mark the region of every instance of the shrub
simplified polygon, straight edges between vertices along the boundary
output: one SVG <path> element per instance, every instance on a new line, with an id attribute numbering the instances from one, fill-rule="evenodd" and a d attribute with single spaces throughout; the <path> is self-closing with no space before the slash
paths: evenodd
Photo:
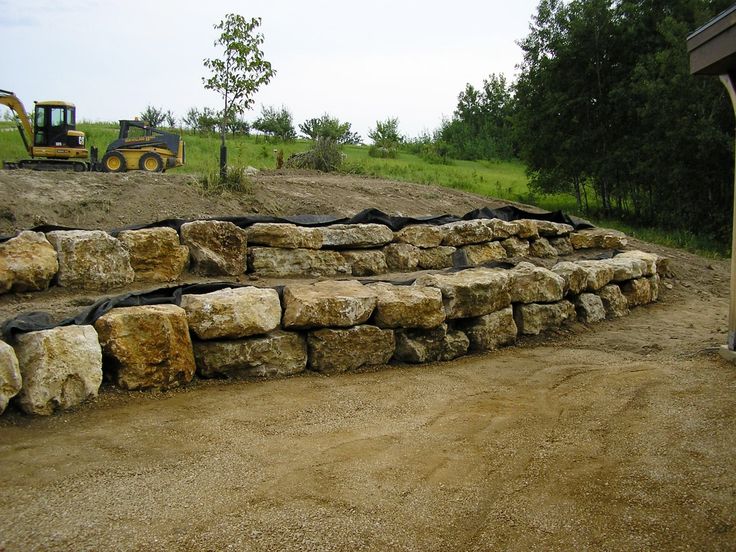
<path id="1" fill-rule="evenodd" d="M 200 185 L 205 193 L 214 194 L 221 193 L 225 191 L 243 192 L 250 193 L 250 182 L 246 174 L 244 167 L 236 166 L 228 166 L 225 173 L 225 177 L 221 179 L 221 174 L 219 169 L 211 170 L 200 177 L 198 181 Z"/>
<path id="2" fill-rule="evenodd" d="M 252 127 L 257 130 L 263 133 L 268 137 L 284 141 L 293 141 L 296 137 L 296 133 L 293 124 L 293 117 L 286 107 L 276 108 L 268 106 L 263 106 L 261 112 L 261 116 L 253 122 Z"/>
<path id="3" fill-rule="evenodd" d="M 343 160 L 343 156 L 338 143 L 334 139 L 326 138 L 318 138 L 314 143 L 313 148 L 305 152 L 301 152 L 293 154 L 287 159 L 286 164 L 287 168 L 307 169 L 318 170 L 324 172 L 331 172 L 339 169 Z"/>

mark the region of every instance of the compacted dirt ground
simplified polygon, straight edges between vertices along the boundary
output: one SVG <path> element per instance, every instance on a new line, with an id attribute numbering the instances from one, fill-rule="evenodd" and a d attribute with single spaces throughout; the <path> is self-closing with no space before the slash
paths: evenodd
<path id="1" fill-rule="evenodd" d="M 416 550 L 732 550 L 736 548 L 736 369 L 717 355 L 716 348 L 725 341 L 728 285 L 728 263 L 634 242 L 636 246 L 670 256 L 673 277 L 665 279 L 659 303 L 633 310 L 629 317 L 588 327 L 578 323 L 551 336 L 520 340 L 515 347 L 445 363 L 418 366 L 396 365 L 329 378 L 312 374 L 275 381 L 241 382 L 208 381 L 170 392 L 125 393 L 104 387 L 97 402 L 48 418 L 25 417 L 11 409 L 0 420 L 0 550 Z M 259 176 L 247 197 L 212 198 L 199 194 L 180 177 L 0 174 L 4 232 L 43 223 L 105 228 L 175 216 L 259 213 L 351 213 L 369 206 L 406 214 L 461 213 L 493 202 L 455 191 L 381 181 L 306 174 Z M 15 315 L 24 305 L 58 312 L 94 298 L 61 293 L 0 296 L 0 319 Z"/>

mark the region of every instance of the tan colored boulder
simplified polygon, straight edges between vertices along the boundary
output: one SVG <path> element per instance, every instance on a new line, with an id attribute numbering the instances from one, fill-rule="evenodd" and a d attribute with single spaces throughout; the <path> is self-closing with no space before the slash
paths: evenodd
<path id="1" fill-rule="evenodd" d="M 409 244 L 424 249 L 435 248 L 441 245 L 445 232 L 444 226 L 437 226 L 426 224 L 418 224 L 416 225 L 409 225 L 396 232 L 394 236 L 394 241 Z"/>
<path id="2" fill-rule="evenodd" d="M 544 237 L 551 238 L 569 235 L 574 229 L 572 226 L 567 224 L 554 222 L 541 220 L 536 220 L 539 235 Z"/>
<path id="3" fill-rule="evenodd" d="M 353 370 L 366 366 L 380 365 L 387 364 L 393 355 L 395 347 L 394 332 L 369 325 L 362 325 L 343 329 L 320 329 L 309 333 L 307 338 L 308 346 L 309 369 L 316 371 L 331 374 Z"/>
<path id="4" fill-rule="evenodd" d="M 654 275 L 647 278 L 648 282 L 649 281 L 651 289 L 651 301 L 654 302 L 658 301 L 660 289 L 660 277 L 658 273 Z"/>
<path id="5" fill-rule="evenodd" d="M 323 241 L 323 236 L 321 228 L 301 227 L 293 224 L 285 223 L 255 223 L 246 230 L 247 240 L 250 245 L 258 245 L 288 249 L 321 249 Z"/>
<path id="6" fill-rule="evenodd" d="M 377 304 L 374 317 L 374 323 L 378 326 L 384 328 L 435 328 L 445 321 L 445 313 L 442 300 L 442 294 L 439 289 L 432 287 L 406 286 L 393 285 L 385 283 L 379 283 L 368 287 L 377 295 Z"/>
<path id="7" fill-rule="evenodd" d="M 519 219 L 514 221 L 518 228 L 517 236 L 522 239 L 528 240 L 540 238 L 539 229 L 539 221 L 532 219 Z"/>
<path id="8" fill-rule="evenodd" d="M 352 270 L 350 264 L 343 255 L 336 251 L 315 250 L 307 249 L 286 249 L 266 247 L 254 247 L 249 249 L 249 270 L 260 276 L 267 277 L 312 277 L 350 275 Z"/>
<path id="9" fill-rule="evenodd" d="M 477 244 L 493 240 L 493 232 L 484 220 L 473 220 L 461 221 L 445 224 L 443 227 L 445 234 L 442 243 L 444 245 L 457 247 L 466 245 Z"/>
<path id="10" fill-rule="evenodd" d="M 367 276 L 380 274 L 384 274 L 388 272 L 388 267 L 385 254 L 382 250 L 362 250 L 360 251 L 341 251 L 340 253 L 350 266 L 352 275 L 357 276 Z"/>
<path id="11" fill-rule="evenodd" d="M 0 414 L 3 413 L 11 399 L 18 394 L 22 386 L 22 378 L 17 358 L 15 352 L 11 346 L 0 340 Z"/>
<path id="12" fill-rule="evenodd" d="M 9 291 L 18 292 L 47 290 L 59 267 L 56 250 L 43 234 L 30 231 L 25 231 L 5 242 L 0 244 L 0 294 Z"/>
<path id="13" fill-rule="evenodd" d="M 283 295 L 284 307 L 283 322 L 284 328 L 347 327 L 362 324 L 370 318 L 377 304 L 376 292 L 370 287 L 361 285 L 358 281 L 325 281 L 312 284 L 298 284 L 288 285 L 284 288 Z"/>
<path id="14" fill-rule="evenodd" d="M 453 267 L 455 263 L 454 259 L 457 249 L 450 246 L 439 246 L 434 248 L 422 249 L 419 251 L 418 268 L 422 270 L 439 270 Z"/>
<path id="15" fill-rule="evenodd" d="M 183 224 L 180 231 L 182 242 L 190 249 L 191 271 L 203 275 L 218 276 L 222 275 L 235 276 L 242 274 L 246 271 L 247 245 L 247 232 L 229 221 L 203 221 L 199 220 Z"/>
<path id="16" fill-rule="evenodd" d="M 629 314 L 628 302 L 626 298 L 623 294 L 620 287 L 614 283 L 609 285 L 605 286 L 597 292 L 602 301 L 606 314 L 606 318 L 617 318 L 625 316 Z"/>
<path id="17" fill-rule="evenodd" d="M 32 332 L 19 335 L 14 346 L 22 378 L 23 385 L 16 399 L 21 409 L 28 414 L 50 415 L 57 409 L 69 409 L 96 397 L 102 381 L 102 354 L 95 329 L 91 326 L 61 326 L 52 329 Z"/>
<path id="18" fill-rule="evenodd" d="M 619 231 L 608 229 L 594 228 L 571 232 L 570 237 L 572 245 L 575 249 L 601 248 L 606 249 L 621 249 L 626 247 L 628 242 L 625 234 Z"/>
<path id="19" fill-rule="evenodd" d="M 588 278 L 588 271 L 581 266 L 575 263 L 567 261 L 562 261 L 553 266 L 551 270 L 555 273 L 563 277 L 565 281 L 564 289 L 565 293 L 570 293 L 574 295 L 578 295 L 586 289 Z"/>
<path id="20" fill-rule="evenodd" d="M 554 258 L 558 256 L 557 248 L 556 250 L 545 237 L 541 237 L 530 241 L 530 247 L 529 254 L 534 257 L 543 258 Z"/>
<path id="21" fill-rule="evenodd" d="M 652 286 L 650 280 L 646 278 L 640 278 L 635 280 L 629 280 L 621 285 L 621 289 L 624 296 L 626 297 L 628 305 L 630 308 L 650 303 L 653 299 Z"/>
<path id="22" fill-rule="evenodd" d="M 186 312 L 189 328 L 199 339 L 240 338 L 271 332 L 280 325 L 282 313 L 278 292 L 269 288 L 241 287 L 239 288 L 228 288 L 205 294 L 190 294 L 182 296 L 181 306 Z"/>
<path id="23" fill-rule="evenodd" d="M 404 243 L 393 243 L 384 247 L 384 251 L 388 267 L 390 271 L 406 272 L 413 271 L 418 268 L 421 251 L 418 247 Z"/>
<path id="24" fill-rule="evenodd" d="M 645 261 L 641 259 L 616 256 L 615 257 L 604 261 L 611 266 L 614 272 L 612 280 L 614 282 L 625 282 L 625 281 L 642 277 L 647 268 Z"/>
<path id="25" fill-rule="evenodd" d="M 506 345 L 514 343 L 517 337 L 518 331 L 514 318 L 512 306 L 480 317 L 458 321 L 458 326 L 468 337 L 471 351 L 477 351 L 494 350 Z"/>
<path id="26" fill-rule="evenodd" d="M 484 222 L 492 231 L 493 239 L 498 240 L 504 240 L 518 235 L 520 228 L 516 222 L 511 222 L 498 219 L 491 219 Z"/>
<path id="27" fill-rule="evenodd" d="M 577 261 L 576 263 L 584 269 L 587 273 L 586 291 L 596 291 L 608 284 L 613 280 L 614 272 L 613 267 L 605 260 L 592 260 L 588 261 Z"/>
<path id="28" fill-rule="evenodd" d="M 442 292 L 447 319 L 465 318 L 481 316 L 507 307 L 512 303 L 509 292 L 510 284 L 510 276 L 507 271 L 494 269 L 479 268 L 465 270 L 449 274 L 424 274 L 415 281 L 414 286 L 429 286 L 439 288 Z"/>
<path id="29" fill-rule="evenodd" d="M 119 387 L 130 390 L 151 388 L 164 389 L 172 388 L 190 382 L 195 372 L 195 365 L 191 340 L 185 311 L 177 305 L 161 305 L 139 306 L 112 309 L 97 320 L 95 324 L 106 361 L 106 366 L 110 367 L 114 381 Z"/>
<path id="30" fill-rule="evenodd" d="M 512 237 L 501 241 L 502 245 L 506 251 L 508 257 L 528 257 L 530 253 L 530 245 L 528 241 L 517 237 Z"/>
<path id="31" fill-rule="evenodd" d="M 590 324 L 598 322 L 606 318 L 606 310 L 600 296 L 592 293 L 583 293 L 576 298 L 574 302 L 578 318 L 581 322 Z"/>
<path id="32" fill-rule="evenodd" d="M 617 255 L 614 259 L 634 259 L 642 261 L 646 264 L 642 276 L 652 276 L 658 272 L 658 262 L 661 258 L 658 255 L 636 250 L 626 251 Z"/>
<path id="33" fill-rule="evenodd" d="M 521 262 L 510 272 L 511 280 L 509 287 L 510 298 L 513 303 L 544 303 L 557 302 L 563 298 L 565 290 L 565 279 L 561 276 L 552 271 L 542 267 L 537 267 L 527 262 Z"/>
<path id="34" fill-rule="evenodd" d="M 189 248 L 180 244 L 178 233 L 174 229 L 165 227 L 134 230 L 121 231 L 118 238 L 130 255 L 130 263 L 135 273 L 135 280 L 147 282 L 168 282 L 178 280 L 189 264 Z"/>
<path id="35" fill-rule="evenodd" d="M 441 361 L 449 361 L 466 354 L 469 347 L 469 339 L 462 331 L 449 329 L 445 323 L 434 329 L 405 329 L 395 331 L 396 345 L 394 357 L 398 361 L 413 363 L 423 363 Z"/>
<path id="36" fill-rule="evenodd" d="M 545 304 L 521 304 L 514 307 L 514 316 L 516 324 L 521 334 L 530 335 L 537 335 L 551 329 L 557 328 L 569 321 L 575 320 L 576 316 L 576 311 L 574 305 L 565 299 L 557 303 Z"/>
<path id="37" fill-rule="evenodd" d="M 58 285 L 64 287 L 103 290 L 123 286 L 134 281 L 134 272 L 131 266 L 128 252 L 119 240 L 102 231 L 89 231 L 76 230 L 72 231 L 55 231 L 47 234 L 48 241 L 56 248 L 59 265 L 57 280 Z"/>
<path id="38" fill-rule="evenodd" d="M 392 230 L 386 226 L 381 224 L 335 224 L 321 228 L 323 236 L 323 247 L 329 248 L 344 249 L 377 248 L 389 243 L 394 240 L 394 234 Z"/>
<path id="39" fill-rule="evenodd" d="M 568 236 L 562 236 L 564 237 L 549 238 L 549 242 L 556 252 L 558 256 L 570 255 L 575 252 L 570 239 Z"/>
<path id="40" fill-rule="evenodd" d="M 506 249 L 498 242 L 488 242 L 482 244 L 468 245 L 459 249 L 464 260 L 464 266 L 475 266 L 507 258 Z"/>
<path id="41" fill-rule="evenodd" d="M 214 341 L 194 341 L 194 352 L 198 373 L 203 377 L 225 376 L 230 378 L 269 377 L 281 377 L 295 374 L 306 370 L 307 354 L 306 338 L 300 333 L 277 331 L 264 336 L 245 339 Z"/>

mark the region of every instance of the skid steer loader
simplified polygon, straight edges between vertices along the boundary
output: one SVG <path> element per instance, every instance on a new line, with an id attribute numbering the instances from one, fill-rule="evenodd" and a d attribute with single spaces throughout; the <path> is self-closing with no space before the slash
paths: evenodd
<path id="1" fill-rule="evenodd" d="M 185 142 L 176 134 L 164 131 L 137 120 L 120 120 L 119 138 L 109 145 L 98 167 L 105 172 L 122 172 L 139 169 L 148 172 L 162 172 L 169 168 L 182 166 L 185 162 Z"/>

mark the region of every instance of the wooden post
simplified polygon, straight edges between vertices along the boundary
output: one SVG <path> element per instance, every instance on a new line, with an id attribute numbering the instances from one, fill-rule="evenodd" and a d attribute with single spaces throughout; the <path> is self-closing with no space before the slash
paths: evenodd
<path id="1" fill-rule="evenodd" d="M 728 322 L 728 335 L 726 348 L 723 352 L 723 357 L 733 360 L 736 349 L 736 160 L 735 163 L 734 198 L 734 205 L 732 235 L 731 262 L 730 293 L 730 300 Z M 736 71 L 726 74 L 720 75 L 720 79 L 728 91 L 736 117 Z"/>

